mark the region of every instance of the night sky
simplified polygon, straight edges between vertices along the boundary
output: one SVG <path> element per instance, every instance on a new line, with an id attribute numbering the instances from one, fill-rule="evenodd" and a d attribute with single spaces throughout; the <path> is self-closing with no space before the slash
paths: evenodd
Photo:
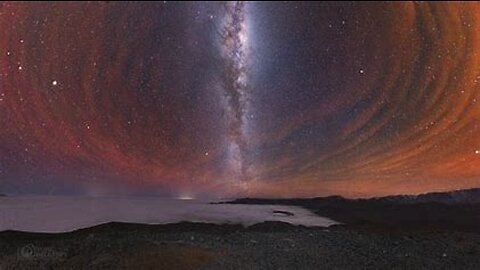
<path id="1" fill-rule="evenodd" d="M 177 3 L 173 2 L 141 3 L 2 3 L 0 7 L 0 193 L 14 194 L 155 195 L 182 197 L 263 196 L 276 197 L 340 195 L 357 197 L 448 190 L 480 186 L 480 3 L 288 3 L 216 2 Z"/>

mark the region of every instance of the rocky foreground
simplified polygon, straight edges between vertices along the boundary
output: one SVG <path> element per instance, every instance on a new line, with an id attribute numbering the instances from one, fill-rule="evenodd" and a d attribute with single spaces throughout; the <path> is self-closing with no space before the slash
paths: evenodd
<path id="1" fill-rule="evenodd" d="M 355 229 L 347 226 L 334 226 L 328 229 L 298 227 L 283 223 L 269 222 L 245 228 L 239 225 L 219 225 L 192 223 L 185 223 L 166 225 L 145 225 L 112 223 L 63 234 L 39 234 L 12 232 L 0 232 L 0 269 L 196 269 L 388 269 L 480 269 L 480 234 L 464 232 L 424 231 L 385 232 Z"/>
<path id="2" fill-rule="evenodd" d="M 339 197 L 276 200 L 268 199 L 242 199 L 227 203 L 245 204 L 294 205 L 306 208 L 318 214 L 344 223 L 327 228 L 295 226 L 280 222 L 264 222 L 246 228 L 240 225 L 221 225 L 197 223 L 181 223 L 162 225 L 153 225 L 110 223 L 68 233 L 46 234 L 5 231 L 0 233 L 0 269 L 218 269 L 480 269 L 480 204 L 478 200 L 480 189 L 416 196 L 398 196 L 372 199 L 352 200 Z M 293 215 L 285 211 L 274 211 L 279 215 Z"/>

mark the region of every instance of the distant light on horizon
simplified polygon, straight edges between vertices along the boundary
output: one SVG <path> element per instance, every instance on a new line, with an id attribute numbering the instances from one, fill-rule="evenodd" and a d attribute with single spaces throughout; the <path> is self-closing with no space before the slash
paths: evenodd
<path id="1" fill-rule="evenodd" d="M 177 198 L 177 199 L 182 200 L 193 200 L 196 198 L 193 195 L 189 194 L 180 194 Z"/>

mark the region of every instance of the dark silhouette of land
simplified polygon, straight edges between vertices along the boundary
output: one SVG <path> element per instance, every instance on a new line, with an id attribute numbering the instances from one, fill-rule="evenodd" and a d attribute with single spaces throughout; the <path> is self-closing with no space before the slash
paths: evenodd
<path id="1" fill-rule="evenodd" d="M 449 231 L 480 232 L 480 188 L 440 193 L 429 193 L 415 196 L 411 195 L 405 196 L 394 196 L 366 199 L 348 199 L 338 196 L 304 199 L 261 199 L 249 198 L 239 199 L 226 203 L 245 204 L 294 205 L 306 208 L 318 214 L 340 222 L 349 227 L 359 229 L 398 230 L 402 231 L 411 230 L 440 230 Z"/>
<path id="2" fill-rule="evenodd" d="M 7 269 L 366 269 L 480 269 L 480 216 L 479 189 L 412 196 L 395 196 L 379 198 L 351 200 L 340 197 L 333 197 L 306 199 L 239 199 L 229 203 L 298 205 L 343 223 L 326 228 L 317 228 L 298 226 L 280 222 L 265 222 L 245 228 L 241 225 L 224 225 L 188 222 L 160 225 L 109 223 L 67 233 L 49 234 L 8 231 L 0 232 L 0 269 Z M 278 210 L 278 215 L 287 215 L 290 213 Z"/>

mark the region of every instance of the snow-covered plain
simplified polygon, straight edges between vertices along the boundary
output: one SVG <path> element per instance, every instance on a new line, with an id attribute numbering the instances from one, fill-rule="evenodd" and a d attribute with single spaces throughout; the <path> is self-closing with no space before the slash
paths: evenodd
<path id="1" fill-rule="evenodd" d="M 10 196 L 8 197 L 0 197 L 0 231 L 9 230 L 36 232 L 65 232 L 109 222 L 125 222 L 151 224 L 164 224 L 184 221 L 239 224 L 247 226 L 265 221 L 281 221 L 298 225 L 327 227 L 338 223 L 330 219 L 318 216 L 305 209 L 293 206 L 257 205 L 211 204 L 207 201 L 170 199 L 150 197 L 103 197 L 47 196 Z M 287 211 L 293 213 L 293 216 L 281 215 L 273 211 Z"/>

